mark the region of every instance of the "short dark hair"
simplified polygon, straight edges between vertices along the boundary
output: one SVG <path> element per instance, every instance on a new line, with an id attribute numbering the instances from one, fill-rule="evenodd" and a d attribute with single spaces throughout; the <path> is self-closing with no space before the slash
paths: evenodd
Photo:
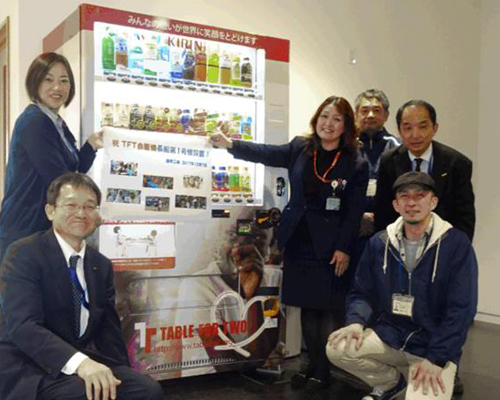
<path id="1" fill-rule="evenodd" d="M 40 102 L 39 93 L 39 88 L 52 66 L 58 63 L 63 64 L 67 72 L 70 83 L 70 89 L 68 98 L 64 105 L 67 107 L 71 102 L 75 94 L 75 82 L 73 73 L 70 65 L 65 56 L 52 52 L 44 53 L 35 58 L 29 67 L 25 82 L 25 86 L 29 97 L 33 102 Z"/>
<path id="2" fill-rule="evenodd" d="M 359 146 L 358 136 L 358 132 L 355 124 L 354 113 L 352 108 L 348 101 L 344 98 L 336 96 L 330 96 L 321 103 L 315 112 L 310 122 L 312 133 L 307 136 L 307 141 L 306 150 L 307 154 L 312 154 L 321 147 L 321 140 L 316 130 L 317 122 L 321 113 L 326 106 L 331 105 L 335 106 L 338 112 L 343 116 L 344 122 L 344 131 L 340 139 L 340 144 L 339 149 L 345 150 L 353 155 L 357 154 Z"/>
<path id="3" fill-rule="evenodd" d="M 95 194 L 97 199 L 97 203 L 100 204 L 101 200 L 101 192 L 99 188 L 92 179 L 88 176 L 82 173 L 74 172 L 69 172 L 60 176 L 53 181 L 50 185 L 47 191 L 47 204 L 52 205 L 56 205 L 57 200 L 60 194 L 61 189 L 64 185 L 69 184 L 79 188 L 85 188 L 91 190 Z"/>
<path id="4" fill-rule="evenodd" d="M 398 110 L 396 116 L 396 120 L 398 129 L 400 129 L 402 114 L 407 107 L 416 106 L 420 106 L 426 108 L 429 114 L 430 119 L 433 125 L 435 125 L 437 121 L 437 117 L 435 109 L 431 104 L 424 100 L 410 100 L 403 104 Z"/>
<path id="5" fill-rule="evenodd" d="M 369 89 L 359 94 L 355 100 L 355 110 L 357 111 L 363 98 L 370 99 L 374 98 L 378 100 L 382 105 L 384 110 L 387 112 L 389 111 L 390 104 L 388 99 L 385 93 L 382 91 L 378 89 L 372 88 L 374 89 Z"/>

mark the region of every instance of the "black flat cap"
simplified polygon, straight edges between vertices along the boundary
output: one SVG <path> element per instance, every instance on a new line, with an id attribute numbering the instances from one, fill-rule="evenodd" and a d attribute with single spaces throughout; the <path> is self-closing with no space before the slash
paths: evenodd
<path id="1" fill-rule="evenodd" d="M 403 174 L 399 176 L 396 180 L 393 185 L 393 192 L 396 193 L 400 191 L 405 187 L 409 185 L 416 185 L 421 187 L 426 190 L 429 190 L 435 193 L 436 191 L 435 187 L 435 183 L 432 177 L 428 173 L 414 171 L 410 171 Z"/>

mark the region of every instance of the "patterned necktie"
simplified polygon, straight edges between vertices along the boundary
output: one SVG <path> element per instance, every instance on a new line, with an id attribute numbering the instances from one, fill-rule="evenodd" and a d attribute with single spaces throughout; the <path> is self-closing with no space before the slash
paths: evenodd
<path id="1" fill-rule="evenodd" d="M 415 158 L 416 168 L 415 166 L 415 171 L 420 172 L 421 172 L 421 170 L 420 168 L 422 161 L 423 163 L 423 159 L 421 158 Z"/>
<path id="2" fill-rule="evenodd" d="M 77 276 L 76 269 L 78 261 L 81 257 L 79 255 L 75 255 L 70 257 L 69 264 L 69 269 L 71 277 L 72 294 L 72 298 L 74 307 L 75 315 L 75 330 L 77 337 L 80 337 L 80 322 L 81 314 L 82 298 L 82 294 L 83 290 Z"/>

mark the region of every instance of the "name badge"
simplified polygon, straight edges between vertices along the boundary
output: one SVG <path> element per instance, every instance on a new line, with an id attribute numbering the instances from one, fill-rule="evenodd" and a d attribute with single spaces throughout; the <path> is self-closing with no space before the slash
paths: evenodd
<path id="1" fill-rule="evenodd" d="M 326 210 L 333 211 L 339 211 L 340 209 L 340 198 L 336 197 L 328 197 L 326 201 Z"/>
<path id="2" fill-rule="evenodd" d="M 366 194 L 367 197 L 374 197 L 376 193 L 377 184 L 377 180 L 375 179 L 369 179 Z"/>
<path id="3" fill-rule="evenodd" d="M 410 295 L 393 294 L 392 299 L 392 310 L 393 314 L 411 317 L 413 316 L 413 311 L 414 297 Z"/>

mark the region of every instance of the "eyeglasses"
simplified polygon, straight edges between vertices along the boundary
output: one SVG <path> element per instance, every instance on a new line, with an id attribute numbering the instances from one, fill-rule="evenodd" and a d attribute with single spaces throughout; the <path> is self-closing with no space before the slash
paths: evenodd
<path id="1" fill-rule="evenodd" d="M 63 209 L 69 214 L 76 214 L 81 208 L 85 213 L 86 214 L 91 214 L 95 213 L 99 211 L 99 206 L 93 205 L 85 205 L 81 206 L 74 203 L 67 203 L 63 204 L 57 205 L 55 206 Z"/>

